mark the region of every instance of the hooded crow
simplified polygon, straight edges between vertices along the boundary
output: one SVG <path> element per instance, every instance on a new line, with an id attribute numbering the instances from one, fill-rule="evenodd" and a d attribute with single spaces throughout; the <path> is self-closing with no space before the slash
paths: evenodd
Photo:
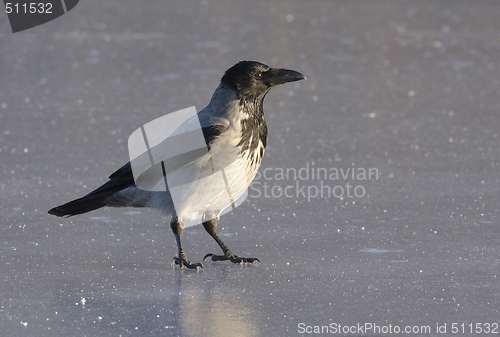
<path id="1" fill-rule="evenodd" d="M 220 261 L 229 260 L 234 263 L 248 263 L 261 262 L 256 258 L 236 256 L 222 241 L 216 232 L 217 222 L 222 211 L 242 195 L 251 184 L 260 166 L 267 143 L 267 127 L 263 110 L 263 101 L 272 86 L 305 79 L 304 75 L 294 70 L 273 68 L 261 63 L 252 61 L 241 61 L 226 71 L 209 104 L 195 116 L 187 120 L 178 127 L 174 134 L 181 135 L 192 130 L 193 121 L 199 121 L 205 142 L 210 151 L 202 153 L 195 151 L 181 159 L 175 157 L 170 161 L 158 163 L 149 170 L 162 170 L 165 181 L 166 191 L 152 191 L 139 188 L 133 174 L 133 165 L 129 162 L 110 176 L 110 180 L 92 192 L 83 197 L 51 209 L 48 213 L 60 217 L 77 215 L 98 209 L 105 206 L 120 207 L 149 207 L 158 209 L 168 218 L 177 243 L 178 253 L 173 262 L 183 268 L 195 269 L 202 268 L 201 263 L 191 263 L 182 249 L 181 234 L 188 221 L 200 219 L 205 229 L 221 247 L 223 255 L 208 254 L 203 258 L 211 257 L 212 261 Z M 235 151 L 242 164 L 239 170 L 240 177 L 232 187 L 232 201 L 227 202 L 227 185 L 219 184 L 209 186 L 200 179 L 207 172 L 203 172 L 210 162 L 213 171 L 212 156 L 219 156 L 221 162 L 228 158 L 235 158 Z M 182 203 L 174 205 L 172 194 L 171 179 L 178 182 L 188 180 L 197 182 L 188 185 L 188 189 L 182 191 Z M 166 175 L 170 178 L 168 186 Z"/>

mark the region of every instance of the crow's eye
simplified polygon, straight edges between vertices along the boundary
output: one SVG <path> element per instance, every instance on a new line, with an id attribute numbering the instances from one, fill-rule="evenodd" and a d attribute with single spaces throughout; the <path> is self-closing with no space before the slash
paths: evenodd
<path id="1" fill-rule="evenodd" d="M 255 74 L 254 77 L 256 79 L 262 79 L 262 73 L 259 72 Z"/>

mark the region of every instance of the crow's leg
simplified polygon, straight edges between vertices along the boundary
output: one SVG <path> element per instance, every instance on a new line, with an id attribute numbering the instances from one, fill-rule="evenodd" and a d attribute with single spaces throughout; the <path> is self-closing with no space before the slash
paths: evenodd
<path id="1" fill-rule="evenodd" d="M 214 219 L 209 221 L 203 222 L 203 225 L 205 229 L 214 239 L 219 245 L 223 251 L 224 255 L 220 255 L 208 254 L 203 259 L 204 261 L 207 257 L 211 257 L 212 261 L 224 261 L 229 260 L 234 263 L 248 263 L 261 262 L 256 258 L 251 258 L 239 257 L 234 254 L 222 241 L 219 237 L 216 232 L 217 224 L 217 220 Z"/>
<path id="2" fill-rule="evenodd" d="M 181 238 L 180 236 L 183 230 L 177 218 L 172 220 L 171 225 L 172 230 L 176 239 L 177 244 L 178 248 L 178 256 L 174 258 L 172 262 L 180 266 L 181 270 L 184 266 L 190 269 L 194 269 L 203 268 L 201 263 L 193 263 L 188 260 L 186 255 L 182 249 Z"/>

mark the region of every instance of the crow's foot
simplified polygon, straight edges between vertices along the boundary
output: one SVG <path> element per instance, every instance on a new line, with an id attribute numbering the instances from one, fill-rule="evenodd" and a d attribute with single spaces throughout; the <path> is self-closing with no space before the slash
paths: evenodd
<path id="1" fill-rule="evenodd" d="M 203 259 L 204 262 L 206 258 L 211 257 L 212 262 L 213 261 L 224 261 L 229 260 L 234 263 L 239 263 L 241 264 L 246 263 L 250 263 L 259 262 L 260 264 L 260 260 L 258 258 L 254 258 L 250 257 L 250 258 L 243 257 L 239 257 L 235 255 L 230 251 L 228 251 L 225 255 L 221 255 L 207 254 Z"/>
<path id="2" fill-rule="evenodd" d="M 203 267 L 201 263 L 193 263 L 188 260 L 186 254 L 182 253 L 180 258 L 175 256 L 172 262 L 172 263 L 176 265 L 179 265 L 182 270 L 183 267 L 187 267 L 189 269 L 194 269 L 198 270 L 199 269 L 203 269 Z"/>

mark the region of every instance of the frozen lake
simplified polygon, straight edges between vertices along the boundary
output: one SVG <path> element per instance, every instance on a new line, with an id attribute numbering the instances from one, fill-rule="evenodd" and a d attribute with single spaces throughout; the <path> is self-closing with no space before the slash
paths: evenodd
<path id="1" fill-rule="evenodd" d="M 86 0 L 60 18 L 30 30 L 12 35 L 5 12 L 0 11 L 0 288 L 0 336 L 314 336 L 315 326 L 328 326 L 332 335 L 367 336 L 395 335 L 409 328 L 415 336 L 487 336 L 500 332 L 500 230 L 499 226 L 500 160 L 500 1 L 435 1 L 207 1 L 191 2 Z M 164 114 L 191 106 L 205 107 L 225 70 L 244 58 L 303 72 L 307 80 L 277 87 L 268 94 L 264 105 L 269 131 L 268 149 L 258 178 L 243 206 L 222 217 L 219 227 L 221 237 L 236 254 L 260 258 L 258 266 L 205 261 L 203 271 L 181 270 L 170 265 L 178 250 L 168 223 L 151 209 L 103 209 L 65 220 L 47 214 L 48 209 L 91 192 L 128 159 L 127 138 L 140 126 Z M 186 229 L 182 239 L 190 261 L 200 262 L 206 253 L 221 253 L 200 225 Z M 334 334 L 345 326 L 351 330 Z"/>

